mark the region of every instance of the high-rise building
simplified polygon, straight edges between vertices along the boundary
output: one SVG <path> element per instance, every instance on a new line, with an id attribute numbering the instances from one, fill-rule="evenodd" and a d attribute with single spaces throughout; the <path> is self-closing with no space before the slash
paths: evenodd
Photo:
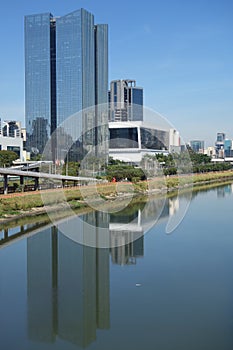
<path id="1" fill-rule="evenodd" d="M 193 151 L 197 153 L 202 153 L 200 152 L 204 153 L 204 141 L 197 140 L 194 140 L 190 141 L 190 146 Z"/>
<path id="2" fill-rule="evenodd" d="M 224 153 L 225 157 L 232 157 L 233 155 L 233 141 L 230 139 L 225 139 L 224 142 Z"/>
<path id="3" fill-rule="evenodd" d="M 219 158 L 223 158 L 224 156 L 224 145 L 225 137 L 226 137 L 225 133 L 220 132 L 222 133 L 217 133 L 217 139 L 215 143 L 216 156 Z"/>
<path id="4" fill-rule="evenodd" d="M 83 8 L 61 17 L 55 18 L 49 13 L 25 16 L 25 110 L 28 146 L 30 150 L 38 150 L 41 154 L 49 137 L 58 126 L 68 118 L 78 112 L 101 103 L 107 104 L 108 98 L 108 25 L 94 25 L 94 16 Z M 107 122 L 107 113 L 99 113 L 98 108 L 93 117 L 93 114 L 83 116 L 80 125 L 87 130 L 95 129 L 97 124 Z M 99 134 L 93 130 L 91 143 L 95 144 L 96 138 L 107 137 L 101 134 L 102 130 L 100 127 Z M 96 120 L 99 116 L 105 120 Z"/>
<path id="5" fill-rule="evenodd" d="M 109 121 L 113 122 L 124 121 L 143 121 L 143 89 L 136 86 L 136 80 L 116 80 L 111 82 L 110 86 L 109 97 Z"/>

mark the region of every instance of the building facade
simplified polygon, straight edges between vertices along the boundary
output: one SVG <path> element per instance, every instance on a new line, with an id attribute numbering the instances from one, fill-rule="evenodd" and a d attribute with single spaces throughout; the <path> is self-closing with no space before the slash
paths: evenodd
<path id="1" fill-rule="evenodd" d="M 109 100 L 109 122 L 134 121 L 143 121 L 143 89 L 136 86 L 136 80 L 115 80 L 110 83 Z"/>
<path id="2" fill-rule="evenodd" d="M 108 25 L 94 25 L 94 16 L 83 8 L 61 17 L 55 18 L 49 13 L 25 16 L 25 111 L 28 146 L 29 150 L 37 149 L 41 154 L 47 141 L 57 127 L 71 116 L 87 108 L 103 102 L 107 105 L 108 97 Z M 93 145 L 97 137 L 96 124 L 102 123 L 98 118 L 98 111 L 97 114 L 83 115 L 79 125 L 85 130 L 93 130 L 91 142 Z M 101 116 L 107 125 L 107 110 Z M 100 135 L 103 130 L 99 129 Z M 98 137 L 106 137 L 107 133 L 103 136 Z"/>
<path id="3" fill-rule="evenodd" d="M 194 140 L 190 141 L 190 146 L 193 151 L 197 153 L 204 153 L 204 141 L 197 140 Z"/>
<path id="4" fill-rule="evenodd" d="M 217 138 L 215 143 L 216 157 L 219 158 L 224 158 L 224 145 L 225 137 L 226 137 L 225 133 L 221 132 L 219 133 L 217 133 Z"/>
<path id="5" fill-rule="evenodd" d="M 224 142 L 224 156 L 227 157 L 233 157 L 233 141 L 229 139 L 225 139 Z"/>
<path id="6" fill-rule="evenodd" d="M 15 152 L 20 160 L 24 160 L 23 146 L 24 142 L 23 132 L 21 127 L 21 123 L 16 121 L 1 121 L 1 118 L 0 121 L 0 151 L 3 150 L 11 151 Z"/>
<path id="7" fill-rule="evenodd" d="M 153 126 L 144 122 L 126 122 L 113 122 L 109 123 L 110 142 L 109 143 L 109 156 L 129 163 L 139 164 L 144 156 L 149 154 L 154 155 L 160 153 L 167 154 L 171 152 L 180 152 L 180 140 L 179 133 L 174 129 L 166 129 L 168 130 L 157 129 Z"/>

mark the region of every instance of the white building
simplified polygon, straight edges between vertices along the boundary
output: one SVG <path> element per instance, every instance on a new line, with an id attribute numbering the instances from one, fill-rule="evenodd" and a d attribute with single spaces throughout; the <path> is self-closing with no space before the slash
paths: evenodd
<path id="1" fill-rule="evenodd" d="M 215 147 L 210 146 L 209 148 L 208 146 L 206 150 L 205 148 L 204 154 L 206 154 L 206 155 L 211 157 L 214 158 L 216 157 L 216 151 Z"/>
<path id="2" fill-rule="evenodd" d="M 24 161 L 23 148 L 23 136 L 22 132 L 21 123 L 16 121 L 1 121 L 1 118 L 0 121 L 0 150 L 14 151 L 18 156 L 20 160 Z"/>
<path id="3" fill-rule="evenodd" d="M 174 129 L 160 130 L 150 124 L 140 121 L 138 122 L 110 122 L 109 125 L 110 140 L 109 147 L 109 156 L 122 161 L 138 164 L 140 163 L 144 155 L 149 154 L 154 155 L 160 153 L 167 154 L 171 152 L 180 152 L 180 139 L 178 131 Z"/>

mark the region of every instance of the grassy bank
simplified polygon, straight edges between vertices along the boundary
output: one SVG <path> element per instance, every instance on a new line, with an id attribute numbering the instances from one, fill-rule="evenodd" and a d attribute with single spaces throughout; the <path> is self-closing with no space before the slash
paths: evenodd
<path id="1" fill-rule="evenodd" d="M 93 185 L 82 187 L 82 193 L 78 187 L 64 189 L 64 196 L 61 196 L 61 190 L 51 190 L 36 192 L 18 193 L 0 196 L 0 212 L 1 222 L 11 217 L 30 215 L 37 215 L 45 212 L 44 203 L 42 197 L 46 192 L 46 203 L 50 210 L 63 210 L 64 204 L 66 202 L 70 203 L 71 208 L 81 210 L 89 208 L 88 204 L 86 203 L 85 198 L 95 201 L 100 198 L 105 201 L 107 206 L 112 205 L 111 200 L 117 197 L 123 199 L 130 195 L 140 195 L 151 193 L 157 193 L 159 194 L 178 190 L 179 189 L 187 189 L 193 185 L 194 187 L 208 184 L 212 184 L 233 181 L 233 171 L 227 171 L 223 172 L 217 172 L 202 174 L 198 174 L 166 177 L 162 178 L 157 178 L 146 181 L 138 182 L 134 184 L 128 183 L 114 183 L 98 184 L 96 187 Z M 95 193 L 95 188 L 100 197 L 98 198 Z"/>

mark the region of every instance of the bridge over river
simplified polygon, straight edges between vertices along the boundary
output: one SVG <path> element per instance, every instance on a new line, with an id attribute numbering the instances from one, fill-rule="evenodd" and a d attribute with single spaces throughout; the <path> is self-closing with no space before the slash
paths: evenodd
<path id="1" fill-rule="evenodd" d="M 39 179 L 57 180 L 61 182 L 62 186 L 64 187 L 66 182 L 73 182 L 74 186 L 76 186 L 78 182 L 79 183 L 86 182 L 84 183 L 91 182 L 98 182 L 102 181 L 95 178 L 89 177 L 72 176 L 56 174 L 52 174 L 32 171 L 25 171 L 19 170 L 12 168 L 0 168 L 0 175 L 4 176 L 3 177 L 3 180 L 4 194 L 7 194 L 8 192 L 9 177 L 11 176 L 19 177 L 20 181 L 20 185 L 24 185 L 24 179 L 26 178 L 30 178 L 34 179 L 34 190 L 39 190 Z"/>

